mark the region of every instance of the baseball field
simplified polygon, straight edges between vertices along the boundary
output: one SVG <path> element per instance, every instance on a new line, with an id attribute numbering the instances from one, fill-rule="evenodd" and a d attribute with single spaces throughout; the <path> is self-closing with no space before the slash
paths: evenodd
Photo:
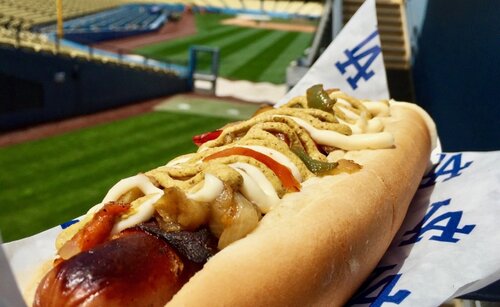
<path id="1" fill-rule="evenodd" d="M 108 190 L 119 180 L 162 165 L 179 155 L 195 151 L 196 147 L 192 141 L 192 136 L 205 132 L 215 130 L 228 122 L 249 117 L 259 106 L 253 105 L 186 96 L 180 95 L 158 105 L 154 111 L 45 138 L 4 147 L 0 147 L 0 164 L 2 168 L 0 175 L 0 229 L 4 242 L 19 239 L 39 232 L 84 214 L 89 208 L 100 202 Z"/>
<path id="2" fill-rule="evenodd" d="M 0 229 L 4 242 L 19 239 L 39 232 L 82 215 L 92 206 L 100 202 L 111 186 L 119 180 L 164 164 L 173 157 L 197 150 L 191 139 L 195 135 L 216 129 L 228 122 L 248 117 L 258 106 L 203 98 L 181 97 L 159 106 L 157 110 L 32 141 L 0 147 L 0 164 L 2 168 L 0 175 Z M 297 25 L 289 22 L 289 32 L 286 24 L 271 21 L 272 24 L 242 25 L 232 16 L 205 14 L 198 14 L 193 18 L 196 28 L 195 34 L 142 47 L 137 52 L 161 59 L 187 61 L 189 46 L 202 45 L 220 48 L 220 75 L 229 79 L 269 82 L 280 84 L 285 82 L 285 71 L 290 62 L 300 56 L 311 42 L 313 33 L 292 28 Z M 232 18 L 231 25 L 226 22 Z M 304 28 L 311 27 L 305 23 Z"/>
<path id="3" fill-rule="evenodd" d="M 187 61 L 189 46 L 198 45 L 220 48 L 220 68 L 219 72 L 222 77 L 235 80 L 247 80 L 255 82 L 269 82 L 277 84 L 285 83 L 285 71 L 290 62 L 300 57 L 311 43 L 314 29 L 313 23 L 304 21 L 294 23 L 290 21 L 273 21 L 249 26 L 245 20 L 238 21 L 232 16 L 217 14 L 195 14 L 195 21 L 196 33 L 185 37 L 170 40 L 138 48 L 135 52 L 153 58 L 178 62 Z"/>

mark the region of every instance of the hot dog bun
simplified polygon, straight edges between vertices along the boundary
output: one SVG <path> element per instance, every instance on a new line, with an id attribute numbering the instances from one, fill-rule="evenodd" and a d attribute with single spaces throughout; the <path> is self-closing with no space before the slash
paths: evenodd
<path id="1" fill-rule="evenodd" d="M 423 111 L 412 104 L 382 101 L 362 102 L 338 92 L 327 92 L 317 87 L 305 97 L 298 97 L 279 109 L 266 111 L 248 120 L 224 127 L 211 139 L 202 144 L 197 153 L 180 157 L 157 169 L 122 180 L 110 189 L 103 202 L 91 209 L 85 218 L 72 229 L 64 230 L 57 240 L 59 259 L 74 268 L 79 253 L 93 253 L 131 227 L 136 227 L 149 234 L 163 239 L 180 230 L 192 233 L 202 228 L 218 239 L 218 253 L 202 257 L 203 262 L 209 259 L 187 282 L 174 286 L 180 289 L 166 305 L 173 306 L 299 306 L 319 305 L 341 306 L 349 299 L 378 263 L 400 226 L 428 163 L 432 144 L 433 127 Z M 41 283 L 38 291 L 42 296 L 44 289 L 64 288 L 73 283 L 72 276 L 64 275 L 53 282 Z M 156 295 L 147 286 L 138 297 Z M 89 271 L 88 277 L 98 275 L 100 270 Z M 332 111 L 329 99 L 337 101 Z M 91 298 L 94 294 L 88 291 L 82 296 Z M 130 262 L 143 261 L 140 256 Z M 119 267 L 127 261 L 117 261 Z M 89 246 L 87 239 L 96 243 Z M 191 260 L 189 253 L 182 256 Z"/>
<path id="2" fill-rule="evenodd" d="M 385 130 L 394 134 L 395 148 L 372 150 L 350 151 L 346 156 L 364 166 L 359 172 L 313 179 L 305 183 L 300 193 L 287 194 L 276 209 L 268 213 L 251 234 L 225 248 L 207 262 L 203 269 L 193 276 L 166 306 L 296 306 L 317 305 L 340 306 L 345 303 L 374 268 L 386 250 L 400 226 L 428 162 L 431 145 L 429 129 L 421 116 L 411 108 L 396 103 L 391 105 L 391 117 L 385 120 Z"/>

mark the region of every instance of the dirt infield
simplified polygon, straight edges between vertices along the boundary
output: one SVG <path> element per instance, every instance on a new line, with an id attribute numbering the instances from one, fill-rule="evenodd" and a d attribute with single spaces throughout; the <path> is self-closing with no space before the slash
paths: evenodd
<path id="1" fill-rule="evenodd" d="M 313 33 L 316 29 L 316 27 L 312 25 L 294 24 L 265 21 L 252 20 L 241 18 L 230 18 L 232 19 L 227 19 L 222 22 L 222 24 L 239 26 L 243 27 L 247 27 L 263 29 L 278 30 L 286 31 L 297 32 Z"/>
<path id="2" fill-rule="evenodd" d="M 111 40 L 92 45 L 96 48 L 115 52 L 119 49 L 123 51 L 130 50 L 143 46 L 163 41 L 195 34 L 196 32 L 195 18 L 192 12 L 185 12 L 178 21 L 169 21 L 159 30 L 153 33 L 133 36 L 119 39 Z"/>

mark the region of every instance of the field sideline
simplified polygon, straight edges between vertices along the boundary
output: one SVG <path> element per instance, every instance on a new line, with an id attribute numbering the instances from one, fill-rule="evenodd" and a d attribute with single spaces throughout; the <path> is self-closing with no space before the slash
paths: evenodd
<path id="1" fill-rule="evenodd" d="M 6 147 L 0 149 L 0 164 L 2 168 L 0 175 L 0 204 L 2 212 L 0 216 L 0 229 L 4 241 L 10 241 L 31 235 L 81 215 L 94 205 L 100 202 L 109 188 L 120 179 L 128 177 L 164 164 L 171 159 L 181 154 L 195 151 L 196 147 L 192 142 L 192 136 L 219 128 L 232 119 L 225 117 L 206 116 L 183 113 L 158 111 L 148 113 L 39 140 Z"/>
<path id="2" fill-rule="evenodd" d="M 269 82 L 277 84 L 285 83 L 285 71 L 290 62 L 300 57 L 311 43 L 313 37 L 312 33 L 295 32 L 250 28 L 220 24 L 223 20 L 234 16 L 215 14 L 196 14 L 196 20 L 197 34 L 147 46 L 136 49 L 135 52 L 153 58 L 176 61 L 186 61 L 188 57 L 188 48 L 193 45 L 202 45 L 220 48 L 220 76 L 235 80 L 246 80 L 254 82 Z"/>

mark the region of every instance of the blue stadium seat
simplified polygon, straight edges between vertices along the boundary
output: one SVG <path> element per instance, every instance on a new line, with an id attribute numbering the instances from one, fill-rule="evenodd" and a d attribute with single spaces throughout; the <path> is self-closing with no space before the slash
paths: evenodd
<path id="1" fill-rule="evenodd" d="M 83 43 L 91 43 L 155 31 L 161 28 L 167 20 L 168 13 L 184 11 L 184 5 L 154 4 L 128 4 L 112 9 L 89 15 L 66 21 L 64 25 L 65 38 Z M 38 30 L 42 32 L 55 32 L 55 25 L 40 27 Z"/>

